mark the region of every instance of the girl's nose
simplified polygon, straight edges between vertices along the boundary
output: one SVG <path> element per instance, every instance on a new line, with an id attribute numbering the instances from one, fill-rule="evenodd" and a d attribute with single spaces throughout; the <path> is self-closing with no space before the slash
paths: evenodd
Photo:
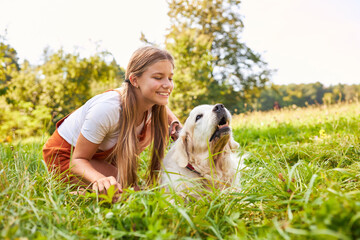
<path id="1" fill-rule="evenodd" d="M 171 88 L 172 86 L 172 81 L 168 79 L 164 80 L 164 81 L 162 85 L 163 88 Z"/>

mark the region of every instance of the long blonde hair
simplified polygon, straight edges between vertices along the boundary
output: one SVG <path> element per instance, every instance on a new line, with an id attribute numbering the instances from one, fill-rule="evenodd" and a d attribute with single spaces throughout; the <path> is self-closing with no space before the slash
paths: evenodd
<path id="1" fill-rule="evenodd" d="M 121 103 L 119 125 L 119 135 L 118 140 L 112 155 L 116 160 L 118 171 L 118 180 L 123 188 L 135 185 L 137 181 L 137 167 L 138 169 L 137 154 L 138 140 L 135 132 L 136 122 L 135 124 L 137 110 L 135 92 L 135 87 L 131 85 L 128 79 L 132 76 L 140 77 L 151 65 L 163 60 L 168 60 L 174 66 L 174 60 L 170 53 L 164 50 L 150 46 L 139 48 L 134 52 L 128 64 L 125 75 L 125 81 L 122 85 L 121 90 Z M 158 177 L 157 173 L 161 165 L 161 161 L 164 156 L 165 148 L 168 141 L 168 124 L 166 107 L 163 105 L 155 105 L 152 107 L 151 124 L 151 131 L 152 153 L 151 160 L 149 166 L 149 175 L 148 184 L 154 183 Z"/>

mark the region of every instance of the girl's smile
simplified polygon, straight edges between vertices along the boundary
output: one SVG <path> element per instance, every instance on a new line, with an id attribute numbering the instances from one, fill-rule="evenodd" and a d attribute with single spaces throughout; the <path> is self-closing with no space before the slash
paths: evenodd
<path id="1" fill-rule="evenodd" d="M 174 87 L 172 79 L 173 73 L 173 67 L 172 63 L 167 60 L 163 60 L 155 63 L 148 68 L 140 77 L 134 77 L 133 81 L 134 85 L 138 88 L 137 95 L 137 101 L 139 102 L 139 106 L 144 107 L 147 109 L 151 108 L 154 104 L 163 105 L 167 105 L 169 97 Z"/>

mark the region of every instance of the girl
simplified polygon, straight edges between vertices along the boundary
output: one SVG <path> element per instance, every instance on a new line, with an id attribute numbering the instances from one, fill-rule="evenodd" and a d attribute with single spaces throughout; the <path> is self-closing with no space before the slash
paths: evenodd
<path id="1" fill-rule="evenodd" d="M 166 145 L 168 141 L 168 125 L 172 126 L 170 130 L 174 137 L 177 129 L 181 127 L 177 119 L 171 111 L 165 106 L 174 87 L 172 79 L 174 66 L 174 61 L 172 57 L 167 51 L 148 46 L 139 49 L 133 53 L 126 70 L 125 80 L 120 88 L 108 91 L 92 98 L 81 107 L 57 123 L 56 130 L 43 147 L 43 156 L 49 170 L 64 174 L 71 173 L 69 178 L 72 183 L 91 184 L 94 190 L 103 193 L 113 184 L 120 193 L 123 187 L 136 187 L 138 165 L 136 157 L 152 142 L 152 155 L 149 167 L 149 175 L 148 184 L 157 179 L 157 172 L 160 168 Z"/>

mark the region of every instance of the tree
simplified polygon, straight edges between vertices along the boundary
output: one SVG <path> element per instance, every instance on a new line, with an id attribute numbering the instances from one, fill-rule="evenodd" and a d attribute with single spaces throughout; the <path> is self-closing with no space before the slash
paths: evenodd
<path id="1" fill-rule="evenodd" d="M 278 103 L 278 107 L 284 107 L 284 104 L 282 100 L 282 94 L 280 88 L 280 86 L 276 85 L 272 84 L 274 85 L 269 86 L 262 90 L 259 99 L 259 105 L 260 105 L 258 110 L 269 110 L 274 109 L 274 105 L 276 101 Z"/>
<path id="2" fill-rule="evenodd" d="M 42 91 L 39 78 L 35 68 L 31 67 L 27 61 L 24 61 L 20 71 L 11 72 L 12 79 L 7 83 L 8 89 L 4 95 L 0 96 L 0 106 L 2 110 L 0 116 L 0 141 L 10 136 L 14 138 L 18 136 L 24 137 L 37 136 L 42 135 L 44 131 L 51 121 L 51 110 L 49 107 L 39 104 L 39 96 L 41 95 Z"/>
<path id="3" fill-rule="evenodd" d="M 345 100 L 348 102 L 357 101 L 359 100 L 360 90 L 360 85 L 356 85 L 355 84 L 351 85 L 345 85 L 344 90 Z"/>
<path id="4" fill-rule="evenodd" d="M 215 80 L 211 77 L 212 67 L 210 64 L 212 56 L 209 54 L 208 50 L 211 40 L 207 39 L 205 35 L 198 36 L 196 31 L 190 30 L 185 30 L 179 33 L 173 44 L 169 44 L 167 48 L 173 55 L 176 60 L 176 67 L 174 72 L 176 77 L 175 86 L 170 105 L 176 115 L 181 118 L 187 115 L 189 109 L 193 108 L 195 103 L 202 103 L 207 99 L 210 92 L 208 90 L 208 86 L 213 84 Z"/>
<path id="5" fill-rule="evenodd" d="M 77 54 L 70 54 L 60 50 L 54 53 L 47 51 L 44 57 L 45 62 L 41 65 L 37 66 L 31 66 L 26 60 L 21 66 L 21 71 L 11 73 L 12 78 L 7 85 L 8 89 L 4 95 L 0 97 L 0 106 L 3 110 L 0 115 L 0 141 L 5 136 L 22 137 L 26 137 L 34 135 L 39 135 L 47 130 L 51 133 L 54 129 L 54 123 L 80 106 L 93 95 L 118 86 L 123 80 L 124 70 L 117 65 L 114 59 L 109 59 L 109 53 L 105 52 L 101 52 L 87 58 L 82 58 Z"/>
<path id="6" fill-rule="evenodd" d="M 52 108 L 53 122 L 57 122 L 61 118 L 70 113 L 83 104 L 96 93 L 118 86 L 123 79 L 124 70 L 119 67 L 114 60 L 109 63 L 105 60 L 109 53 L 105 52 L 96 54 L 88 58 L 82 58 L 77 54 L 64 53 L 62 49 L 46 58 L 46 62 L 38 68 L 38 72 L 41 79 L 40 84 L 42 91 L 39 101 L 40 104 Z"/>
<path id="7" fill-rule="evenodd" d="M 255 95 L 259 96 L 258 88 L 264 87 L 271 72 L 266 67 L 266 63 L 262 61 L 260 55 L 255 53 L 241 41 L 241 33 L 244 26 L 240 14 L 240 1 L 236 0 L 171 0 L 169 3 L 169 15 L 172 25 L 166 37 L 166 47 L 175 56 L 176 62 L 177 73 L 182 75 L 174 75 L 180 79 L 175 79 L 178 84 L 174 91 L 174 100 L 178 100 L 182 94 L 188 94 L 195 97 L 182 101 L 187 101 L 192 102 L 185 105 L 195 105 L 204 101 L 209 102 L 229 101 L 229 108 L 235 108 L 239 107 L 239 101 L 250 99 Z M 202 93 L 204 89 L 209 92 L 211 93 Z M 181 103 L 176 106 L 181 108 L 183 103 Z M 189 86 L 189 82 L 194 83 Z"/>
<path id="8" fill-rule="evenodd" d="M 0 96 L 4 94 L 8 88 L 7 87 L 8 84 L 12 78 L 12 75 L 20 70 L 20 67 L 18 63 L 18 59 L 16 50 L 6 43 L 6 38 L 0 35 Z"/>

